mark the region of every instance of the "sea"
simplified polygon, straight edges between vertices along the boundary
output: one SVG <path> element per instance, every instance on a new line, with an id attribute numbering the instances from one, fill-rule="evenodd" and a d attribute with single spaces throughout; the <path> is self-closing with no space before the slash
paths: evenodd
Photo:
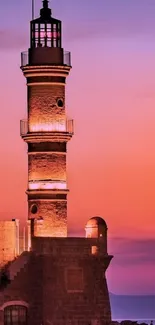
<path id="1" fill-rule="evenodd" d="M 125 320 L 135 321 L 139 323 L 137 324 L 145 323 L 149 325 L 150 325 L 152 320 L 153 324 L 154 325 L 155 325 L 155 319 L 138 319 L 140 320 L 134 319 L 127 319 Z M 113 319 L 113 321 L 117 321 L 120 322 L 124 320 L 120 319 Z"/>

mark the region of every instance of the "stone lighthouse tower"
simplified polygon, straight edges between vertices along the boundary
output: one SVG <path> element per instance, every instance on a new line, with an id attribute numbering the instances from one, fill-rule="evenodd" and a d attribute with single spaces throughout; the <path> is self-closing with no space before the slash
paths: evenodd
<path id="1" fill-rule="evenodd" d="M 61 21 L 53 18 L 51 10 L 48 6 L 48 0 L 43 0 L 43 7 L 40 11 L 40 18 L 31 21 L 30 26 L 30 47 L 27 53 L 22 53 L 22 70 L 27 82 L 27 92 L 28 104 L 27 113 L 28 115 L 27 120 L 21 121 L 21 135 L 28 146 L 28 186 L 27 190 L 28 202 L 28 218 L 31 222 L 31 230 L 34 236 L 45 237 L 67 237 L 67 195 L 68 191 L 66 175 L 66 155 L 67 143 L 71 138 L 73 134 L 73 120 L 68 120 L 66 115 L 65 102 L 65 86 L 66 80 L 71 68 L 71 58 L 69 52 L 65 52 L 62 46 L 62 36 Z"/>
<path id="2" fill-rule="evenodd" d="M 5 273 L 0 274 L 0 325 L 84 325 L 111 325 L 111 312 L 108 288 L 106 278 L 106 272 L 113 257 L 108 254 L 107 239 L 107 224 L 101 217 L 95 216 L 89 219 L 85 228 L 85 237 L 67 237 L 67 195 L 68 191 L 66 175 L 66 147 L 73 134 L 73 122 L 67 120 L 65 106 L 65 82 L 71 68 L 70 54 L 65 52 L 61 44 L 61 22 L 52 17 L 51 11 L 48 7 L 48 1 L 44 0 L 39 18 L 31 21 L 30 29 L 31 33 L 30 47 L 27 53 L 23 53 L 21 68 L 27 82 L 28 111 L 27 121 L 21 121 L 21 135 L 28 147 L 28 185 L 27 189 L 28 203 L 28 216 L 30 228 L 29 252 L 25 251 L 19 256 L 13 260 L 11 255 L 10 263 L 6 264 Z M 16 229 L 11 227 L 11 232 Z M 10 247 L 13 241 L 9 242 Z"/>

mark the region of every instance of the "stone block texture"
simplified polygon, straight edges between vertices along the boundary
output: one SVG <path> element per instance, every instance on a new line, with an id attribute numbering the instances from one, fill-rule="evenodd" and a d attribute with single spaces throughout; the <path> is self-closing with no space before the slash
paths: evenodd
<path id="1" fill-rule="evenodd" d="M 17 225 L 15 221 L 0 221 L 0 268 L 1 268 L 9 262 L 13 260 L 17 256 L 18 252 L 18 240 L 19 242 L 18 233 L 18 229 Z"/>
<path id="2" fill-rule="evenodd" d="M 29 254 L 29 258 L 26 263 L 17 274 L 13 281 L 9 284 L 0 293 L 0 324 L 3 325 L 4 313 L 3 309 L 4 303 L 11 301 L 23 301 L 28 304 L 28 325 L 49 324 L 58 325 L 75 324 L 79 324 L 83 325 L 90 324 L 110 325 L 111 321 L 111 313 L 107 285 L 105 276 L 105 272 L 112 257 L 104 253 L 103 241 L 99 239 L 71 238 L 32 238 L 32 250 Z M 94 245 L 98 246 L 98 254 L 93 256 L 91 248 Z"/>
<path id="3" fill-rule="evenodd" d="M 66 132 L 65 94 L 65 79 L 61 84 L 61 76 L 57 77 L 59 82 L 50 81 L 46 76 L 42 76 L 40 81 L 39 76 L 36 76 L 36 81 L 28 85 L 28 124 L 29 132 L 42 132 L 42 139 L 41 143 L 34 139 L 34 142 L 29 144 L 28 147 L 28 200 L 29 209 L 28 216 L 29 219 L 35 219 L 33 232 L 35 236 L 46 237 L 67 237 L 67 201 L 66 166 L 66 142 L 64 137 L 64 142 L 59 141 L 59 132 Z M 53 140 L 44 140 L 46 132 L 58 132 L 57 141 Z M 31 207 L 35 205 L 37 211 L 32 212 Z"/>
<path id="4" fill-rule="evenodd" d="M 29 181 L 44 180 L 51 180 L 56 181 L 54 180 L 66 181 L 66 154 L 62 153 L 52 153 L 48 152 L 50 153 L 44 153 L 42 154 L 40 153 L 28 155 L 28 169 Z"/>
<path id="5" fill-rule="evenodd" d="M 35 218 L 34 227 L 34 235 L 42 237 L 42 236 L 49 237 L 66 237 L 67 235 L 67 201 L 47 200 L 36 199 L 36 200 L 32 201 L 34 200 L 29 201 L 29 219 Z M 34 205 L 38 206 L 37 207 L 37 211 L 35 215 L 31 212 L 31 207 Z"/>
<path id="6" fill-rule="evenodd" d="M 65 123 L 66 118 L 65 111 L 65 85 L 52 85 L 54 84 L 46 85 L 38 85 L 40 84 L 36 85 L 28 86 L 28 112 L 29 128 L 30 132 L 37 131 L 44 131 L 48 130 L 49 124 L 53 123 L 54 126 L 57 122 L 61 125 Z M 63 107 L 58 107 L 57 102 L 58 99 L 62 99 L 64 103 Z"/>

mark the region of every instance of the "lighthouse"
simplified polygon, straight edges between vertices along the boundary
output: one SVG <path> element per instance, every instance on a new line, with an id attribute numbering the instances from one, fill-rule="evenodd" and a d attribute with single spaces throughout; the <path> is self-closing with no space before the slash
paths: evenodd
<path id="1" fill-rule="evenodd" d="M 49 325 L 111 325 L 111 312 L 106 273 L 113 256 L 108 254 L 107 239 L 108 226 L 104 219 L 99 216 L 92 216 L 87 222 L 85 228 L 85 237 L 67 237 L 67 197 L 68 191 L 66 169 L 67 144 L 73 134 L 73 121 L 67 119 L 65 104 L 65 84 L 71 68 L 71 57 L 69 52 L 65 52 L 62 46 L 62 30 L 61 21 L 53 18 L 51 10 L 48 6 L 48 1 L 44 0 L 42 9 L 40 11 L 40 18 L 30 21 L 30 47 L 27 53 L 22 53 L 22 61 L 21 68 L 27 82 L 27 120 L 21 121 L 21 137 L 27 143 L 28 151 L 28 183 L 26 192 L 28 199 L 29 249 L 17 257 L 7 254 L 7 262 L 4 276 L 0 276 L 0 304 L 0 325 L 7 325 Z M 11 230 L 7 232 L 8 239 L 14 238 L 9 235 L 16 229 L 11 226 Z M 13 242 L 9 240 L 9 248 L 12 253 L 11 246 Z M 7 243 L 4 252 L 8 249 Z"/>
<path id="2" fill-rule="evenodd" d="M 66 52 L 62 46 L 62 22 L 52 17 L 52 12 L 48 5 L 48 0 L 43 0 L 43 7 L 40 11 L 40 18 L 30 21 L 30 48 L 27 52 L 22 53 L 22 58 L 21 68 L 27 83 L 27 120 L 21 120 L 21 136 L 28 146 L 28 184 L 26 192 L 28 199 L 28 218 L 30 225 L 31 235 L 42 237 L 67 237 L 67 197 L 68 189 L 67 182 L 66 163 L 67 143 L 72 138 L 73 132 L 73 120 L 68 120 L 65 105 L 65 91 L 66 79 L 71 69 L 71 57 L 70 52 Z"/>

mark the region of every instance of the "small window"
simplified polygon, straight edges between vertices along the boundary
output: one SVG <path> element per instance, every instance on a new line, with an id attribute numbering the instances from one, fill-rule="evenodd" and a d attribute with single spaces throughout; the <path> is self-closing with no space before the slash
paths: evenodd
<path id="1" fill-rule="evenodd" d="M 27 325 L 27 308 L 25 306 L 17 305 L 11 305 L 13 306 L 9 306 L 4 309 L 4 325 Z"/>
<path id="2" fill-rule="evenodd" d="M 92 245 L 91 250 L 92 255 L 96 255 L 98 252 L 98 247 L 97 246 L 93 246 Z"/>
<path id="3" fill-rule="evenodd" d="M 57 106 L 61 108 L 62 108 L 64 104 L 62 99 L 60 98 L 58 99 L 57 100 Z"/>
<path id="4" fill-rule="evenodd" d="M 31 212 L 32 214 L 36 214 L 38 212 L 38 208 L 36 204 L 33 204 L 31 207 Z"/>

